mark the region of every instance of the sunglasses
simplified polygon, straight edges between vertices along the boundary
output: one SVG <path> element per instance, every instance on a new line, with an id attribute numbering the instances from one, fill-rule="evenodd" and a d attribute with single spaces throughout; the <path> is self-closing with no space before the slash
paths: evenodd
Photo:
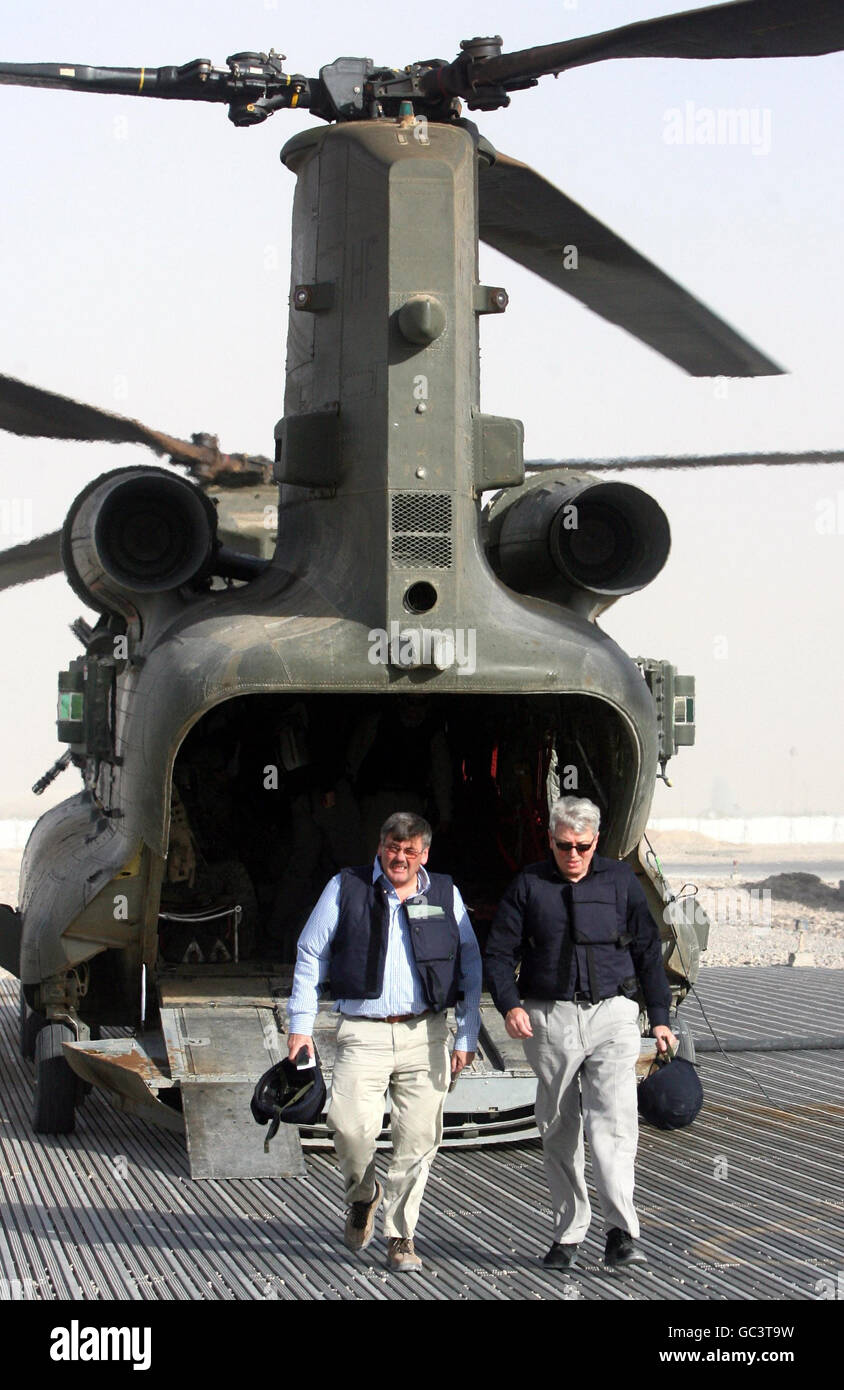
<path id="1" fill-rule="evenodd" d="M 390 858 L 395 857 L 402 853 L 409 862 L 413 862 L 420 857 L 424 853 L 424 849 L 420 851 L 403 848 L 402 845 L 392 842 L 386 842 L 382 846 Z"/>
<path id="2" fill-rule="evenodd" d="M 566 853 L 570 853 L 575 851 L 582 856 L 592 849 L 595 842 L 594 840 L 587 843 L 574 843 L 562 841 L 555 839 L 554 844 L 559 852 Z"/>

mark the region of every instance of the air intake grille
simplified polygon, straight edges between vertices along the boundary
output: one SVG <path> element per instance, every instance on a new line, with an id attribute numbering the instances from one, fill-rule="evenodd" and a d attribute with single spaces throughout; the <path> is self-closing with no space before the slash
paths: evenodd
<path id="1" fill-rule="evenodd" d="M 401 568 L 429 568 L 446 569 L 452 565 L 452 500 L 449 494 L 411 493 L 395 494 L 392 499 L 391 518 L 392 531 L 391 558 L 394 565 Z"/>

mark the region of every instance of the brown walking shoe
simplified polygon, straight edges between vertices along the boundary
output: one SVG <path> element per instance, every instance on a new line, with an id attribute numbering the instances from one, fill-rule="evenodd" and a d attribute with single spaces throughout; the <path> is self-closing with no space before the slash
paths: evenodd
<path id="1" fill-rule="evenodd" d="M 375 1215 L 383 1197 L 383 1187 L 376 1181 L 375 1194 L 369 1202 L 361 1201 L 353 1202 L 349 1208 L 344 1228 L 343 1241 L 347 1248 L 356 1252 L 365 1249 L 372 1240 L 374 1233 Z"/>
<path id="2" fill-rule="evenodd" d="M 421 1270 L 423 1266 L 422 1261 L 415 1252 L 413 1239 L 409 1237 L 393 1237 L 389 1239 L 386 1263 L 388 1269 L 395 1272 L 411 1272 Z"/>

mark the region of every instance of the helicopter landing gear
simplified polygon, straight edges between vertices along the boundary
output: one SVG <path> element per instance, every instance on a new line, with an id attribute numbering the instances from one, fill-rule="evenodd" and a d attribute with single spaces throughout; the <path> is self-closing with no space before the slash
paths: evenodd
<path id="1" fill-rule="evenodd" d="M 65 1134 L 73 1131 L 75 1122 L 75 1108 L 82 1098 L 79 1080 L 65 1059 L 62 1045 L 64 1041 L 75 1041 L 75 1033 L 66 1023 L 45 1023 L 36 1036 L 34 1053 L 35 1069 L 35 1087 L 33 1113 L 33 1131 L 42 1134 Z"/>
<path id="2" fill-rule="evenodd" d="M 30 1062 L 34 1060 L 36 1040 L 39 1033 L 47 1023 L 46 1016 L 30 1008 L 26 1000 L 21 986 L 19 1000 L 19 1049 L 23 1059 Z"/>

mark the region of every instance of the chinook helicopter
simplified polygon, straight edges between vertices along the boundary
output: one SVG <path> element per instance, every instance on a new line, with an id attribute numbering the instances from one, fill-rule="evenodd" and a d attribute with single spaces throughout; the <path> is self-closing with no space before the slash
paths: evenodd
<path id="1" fill-rule="evenodd" d="M 4 378 L 0 424 L 20 434 L 138 441 L 194 469 L 194 482 L 153 467 L 119 469 L 90 484 L 73 504 L 62 532 L 8 552 L 0 578 L 14 584 L 63 568 L 74 591 L 100 618 L 76 627 L 85 652 L 60 678 L 59 733 L 84 789 L 39 820 L 24 854 L 19 911 L 5 910 L 0 962 L 22 980 L 21 1048 L 35 1060 L 34 1128 L 67 1133 L 86 1083 L 103 1084 L 123 1107 L 187 1129 L 194 1175 L 235 1174 L 219 1135 L 279 1045 L 279 1017 L 298 927 L 328 873 L 338 866 L 384 795 L 419 798 L 437 823 L 437 866 L 457 875 L 480 935 L 512 870 L 542 852 L 542 821 L 555 790 L 577 790 L 602 806 L 604 852 L 634 857 L 663 927 L 665 963 L 678 1004 L 695 976 L 706 923 L 677 903 L 642 841 L 656 776 L 694 733 L 693 683 L 664 661 L 632 661 L 596 623 L 612 602 L 652 581 L 668 557 L 668 520 L 646 492 L 571 463 L 524 470 L 521 423 L 479 411 L 478 318 L 507 309 L 504 288 L 477 282 L 477 235 L 696 376 L 762 376 L 781 369 L 569 198 L 487 143 L 461 111 L 494 111 L 547 74 L 620 56 L 755 57 L 829 52 L 844 47 L 844 21 L 828 6 L 742 1 L 507 55 L 499 38 L 464 40 L 459 57 L 380 69 L 368 59 L 340 58 L 312 78 L 286 73 L 273 52 L 150 70 L 2 64 L 0 82 L 225 103 L 235 125 L 259 124 L 275 111 L 306 108 L 325 125 L 292 138 L 281 157 L 296 178 L 285 414 L 276 429 L 277 540 L 271 556 L 255 540 L 256 525 L 223 525 L 204 485 L 253 471 L 249 487 L 269 487 L 262 460 L 225 461 L 208 441 L 186 443 Z M 528 1120 L 531 1079 L 488 1008 L 479 1063 L 448 1100 L 454 1140 L 519 1136 Z M 440 782 L 397 786 L 390 751 L 398 731 L 426 764 L 446 750 Z M 99 1027 L 133 1027 L 136 1037 L 96 1040 Z M 577 277 L 563 264 L 562 247 L 577 248 Z"/>

